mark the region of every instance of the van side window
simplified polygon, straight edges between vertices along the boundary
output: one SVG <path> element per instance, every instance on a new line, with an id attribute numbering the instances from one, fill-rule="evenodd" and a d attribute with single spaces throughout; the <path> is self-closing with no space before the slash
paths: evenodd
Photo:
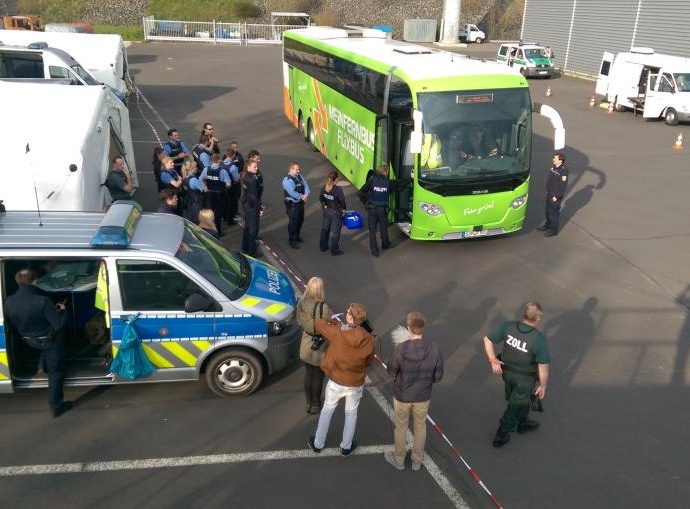
<path id="1" fill-rule="evenodd" d="M 507 54 L 508 48 L 507 46 L 501 46 L 499 50 L 499 55 L 504 56 Z"/>
<path id="2" fill-rule="evenodd" d="M 64 78 L 71 79 L 70 71 L 63 67 L 50 65 L 49 70 L 50 78 Z"/>
<path id="3" fill-rule="evenodd" d="M 117 260 L 117 271 L 122 300 L 123 309 L 127 311 L 170 310 L 184 310 L 186 300 L 191 294 L 196 293 L 205 296 L 209 295 L 195 283 L 177 269 L 165 263 L 146 260 Z"/>
<path id="4" fill-rule="evenodd" d="M 664 92 L 671 92 L 675 90 L 674 86 L 672 85 L 672 81 L 670 75 L 666 73 L 664 73 L 661 80 L 659 84 L 659 91 Z"/>
<path id="5" fill-rule="evenodd" d="M 2 78 L 44 78 L 42 59 L 27 58 L 17 55 L 10 56 L 6 54 L 2 56 L 3 62 L 2 68 L 3 72 Z"/>

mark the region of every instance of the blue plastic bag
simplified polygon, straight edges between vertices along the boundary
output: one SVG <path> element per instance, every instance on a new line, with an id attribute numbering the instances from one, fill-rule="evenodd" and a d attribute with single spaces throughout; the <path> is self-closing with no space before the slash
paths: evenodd
<path id="1" fill-rule="evenodd" d="M 110 366 L 110 371 L 114 374 L 126 379 L 133 380 L 145 377 L 151 374 L 156 368 L 148 359 L 142 345 L 141 341 L 138 337 L 134 328 L 134 323 L 139 316 L 138 314 L 128 322 L 125 328 L 119 349 Z"/>

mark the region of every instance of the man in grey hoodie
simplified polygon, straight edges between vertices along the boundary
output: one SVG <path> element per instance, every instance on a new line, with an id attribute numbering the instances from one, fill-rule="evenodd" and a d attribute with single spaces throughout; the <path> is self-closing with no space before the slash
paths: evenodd
<path id="1" fill-rule="evenodd" d="M 394 439 L 395 445 L 394 451 L 384 453 L 385 460 L 398 470 L 404 470 L 406 451 L 406 438 L 410 413 L 413 419 L 414 443 L 411 453 L 412 470 L 416 471 L 420 470 L 424 456 L 424 449 L 426 438 L 426 423 L 433 384 L 441 380 L 444 373 L 442 355 L 437 344 L 422 338 L 426 322 L 425 316 L 418 312 L 412 312 L 407 315 L 407 331 L 409 339 L 397 345 L 394 349 L 389 360 L 387 369 L 393 380 L 395 423 Z"/>

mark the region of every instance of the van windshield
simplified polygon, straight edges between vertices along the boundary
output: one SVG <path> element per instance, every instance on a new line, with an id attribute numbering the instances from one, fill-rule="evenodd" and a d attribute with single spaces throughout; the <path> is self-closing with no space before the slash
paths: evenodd
<path id="1" fill-rule="evenodd" d="M 187 224 L 179 248 L 175 256 L 207 279 L 231 300 L 235 300 L 247 291 L 251 278 L 251 270 L 248 262 L 242 255 L 236 252 L 230 252 L 217 240 L 193 224 Z"/>
<path id="2" fill-rule="evenodd" d="M 678 91 L 683 92 L 690 92 L 690 73 L 674 73 L 673 75 L 676 82 L 677 87 Z"/>
<path id="3" fill-rule="evenodd" d="M 100 83 L 93 78 L 94 77 L 79 64 L 71 65 L 71 69 L 88 85 L 99 85 Z"/>

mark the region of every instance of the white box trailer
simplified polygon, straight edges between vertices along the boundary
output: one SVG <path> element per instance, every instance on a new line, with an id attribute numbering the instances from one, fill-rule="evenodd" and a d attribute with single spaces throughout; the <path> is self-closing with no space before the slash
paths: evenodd
<path id="1" fill-rule="evenodd" d="M 607 101 L 618 111 L 630 109 L 642 111 L 645 118 L 663 118 L 668 125 L 676 125 L 680 122 L 690 122 L 690 60 L 682 57 L 655 53 L 652 48 L 632 48 L 630 52 L 616 53 L 604 52 L 595 90 L 597 94 L 605 96 Z"/>
<path id="2" fill-rule="evenodd" d="M 134 184 L 138 185 L 127 107 L 106 88 L 63 85 L 44 80 L 36 82 L 20 82 L 0 81 L 0 95 L 3 99 L 3 114 L 0 120 L 0 137 L 4 160 L 0 166 L 0 196 L 8 210 L 53 210 L 102 211 L 111 200 L 109 192 L 103 185 L 111 165 L 110 160 L 116 155 L 123 155 L 131 171 Z"/>
<path id="3" fill-rule="evenodd" d="M 97 34 L 54 32 L 36 32 L 13 30 L 0 30 L 0 41 L 5 44 L 26 45 L 37 42 L 46 42 L 50 46 L 60 49 L 68 53 L 93 75 L 98 81 L 107 85 L 118 91 L 124 98 L 132 91 L 134 86 L 129 72 L 126 49 L 121 36 L 116 34 Z"/>

